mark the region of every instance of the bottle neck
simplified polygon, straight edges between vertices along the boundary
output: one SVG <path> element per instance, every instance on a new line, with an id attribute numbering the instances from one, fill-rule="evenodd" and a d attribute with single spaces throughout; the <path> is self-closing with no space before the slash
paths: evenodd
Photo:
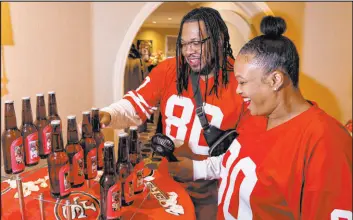
<path id="1" fill-rule="evenodd" d="M 60 126 L 58 127 L 53 128 L 52 136 L 52 151 L 55 152 L 63 152 L 64 150 L 63 139 L 61 131 Z"/>
<path id="2" fill-rule="evenodd" d="M 125 163 L 129 162 L 129 156 L 128 141 L 127 137 L 120 137 L 118 148 L 118 163 Z"/>
<path id="3" fill-rule="evenodd" d="M 93 132 L 99 132 L 100 130 L 99 118 L 99 114 L 98 109 L 97 111 L 93 111 L 92 118 L 92 128 Z"/>
<path id="4" fill-rule="evenodd" d="M 130 130 L 130 136 L 129 134 L 130 144 L 130 153 L 133 154 L 137 154 L 138 148 L 137 150 L 138 146 L 137 147 L 138 143 L 138 137 L 137 130 Z"/>
<path id="5" fill-rule="evenodd" d="M 92 126 L 90 120 L 90 115 L 85 115 L 87 114 L 83 115 L 82 128 L 82 137 L 84 138 L 88 137 L 92 137 L 93 133 L 92 130 Z"/>
<path id="6" fill-rule="evenodd" d="M 131 139 L 130 140 L 130 154 L 137 154 L 138 152 L 137 153 L 137 149 L 138 145 L 137 147 L 138 143 L 137 140 Z"/>
<path id="7" fill-rule="evenodd" d="M 93 136 L 92 127 L 90 124 L 86 124 L 84 125 L 83 123 L 82 128 L 82 137 L 87 138 L 89 138 Z"/>
<path id="8" fill-rule="evenodd" d="M 75 144 L 79 143 L 78 134 L 77 130 L 71 130 L 67 132 L 67 143 L 70 144 Z"/>
<path id="9" fill-rule="evenodd" d="M 14 104 L 12 103 L 5 103 L 5 129 L 13 129 L 17 128 L 17 122 L 14 108 Z"/>
<path id="10" fill-rule="evenodd" d="M 37 120 L 41 120 L 46 119 L 46 111 L 45 107 L 44 96 L 37 96 L 36 114 L 36 118 Z"/>
<path id="11" fill-rule="evenodd" d="M 49 96 L 49 103 L 48 108 L 49 106 L 49 113 L 48 111 L 49 116 L 58 116 L 58 112 L 56 103 L 56 99 L 55 95 L 51 94 Z"/>
<path id="12" fill-rule="evenodd" d="M 112 147 L 108 147 L 110 148 L 104 148 L 104 174 L 116 174 L 115 170 L 115 165 L 114 148 Z"/>
<path id="13" fill-rule="evenodd" d="M 32 124 L 33 122 L 33 118 L 32 113 L 31 104 L 29 100 L 23 100 L 22 107 L 22 122 L 23 126 L 25 124 Z"/>
<path id="14" fill-rule="evenodd" d="M 79 141 L 78 137 L 77 126 L 76 119 L 69 119 L 68 121 L 67 138 L 67 143 L 70 144 L 77 144 Z"/>

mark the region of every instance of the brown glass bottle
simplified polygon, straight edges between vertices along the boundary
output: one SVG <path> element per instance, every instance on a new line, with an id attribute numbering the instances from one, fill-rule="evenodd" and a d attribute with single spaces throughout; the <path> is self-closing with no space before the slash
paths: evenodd
<path id="1" fill-rule="evenodd" d="M 124 132 L 123 132 L 119 134 L 118 156 L 118 158 L 116 166 L 116 171 L 119 176 L 122 186 L 122 205 L 125 206 L 129 206 L 133 204 L 134 200 L 134 184 L 133 167 L 130 161 L 129 160 L 128 138 L 128 134 Z"/>
<path id="2" fill-rule="evenodd" d="M 70 176 L 70 172 L 69 159 L 65 151 L 64 152 L 64 147 L 60 122 L 59 120 L 55 120 L 51 122 L 52 132 L 51 138 L 52 142 L 52 150 L 47 159 L 50 187 L 51 196 L 54 198 L 65 198 L 69 196 L 71 192 Z"/>
<path id="3" fill-rule="evenodd" d="M 137 129 L 139 129 L 135 126 L 131 126 L 129 130 L 129 141 L 130 145 L 129 150 L 129 159 L 134 169 L 133 171 L 134 179 L 134 193 L 137 194 L 141 193 L 143 191 L 144 187 L 143 179 L 144 165 L 143 161 L 141 160 L 138 143 L 138 133 Z"/>
<path id="4" fill-rule="evenodd" d="M 100 130 L 100 126 L 99 109 L 97 108 L 93 108 L 91 109 L 92 113 L 92 120 L 93 136 L 94 140 L 95 138 L 97 149 L 97 169 L 102 171 L 104 162 L 103 161 L 103 156 L 104 140 L 104 136 L 102 132 Z"/>
<path id="5" fill-rule="evenodd" d="M 22 100 L 22 125 L 20 129 L 21 130 L 21 134 L 23 138 L 24 152 L 24 157 L 25 165 L 28 166 L 33 166 L 38 164 L 40 159 L 39 155 L 38 154 L 38 133 L 37 129 L 33 123 L 32 111 L 31 106 L 30 97 L 23 97 Z"/>
<path id="6" fill-rule="evenodd" d="M 93 134 L 91 122 L 90 113 L 89 111 L 85 111 L 87 112 L 83 112 L 82 129 L 82 136 L 80 142 L 80 144 L 84 152 L 84 169 L 85 179 L 87 180 L 94 179 L 97 175 L 97 148 L 95 140 L 93 138 Z"/>
<path id="7" fill-rule="evenodd" d="M 84 153 L 82 148 L 79 142 L 77 128 L 76 116 L 72 115 L 71 115 L 67 117 L 68 121 L 67 126 L 68 124 L 67 131 L 67 144 L 65 148 L 67 154 L 69 159 L 70 167 L 70 180 L 71 186 L 72 188 L 76 188 L 81 187 L 84 183 L 85 178 L 84 177 Z"/>
<path id="8" fill-rule="evenodd" d="M 25 168 L 24 158 L 23 141 L 20 130 L 17 127 L 17 123 L 15 111 L 14 106 L 14 101 L 10 100 L 5 101 L 5 107 L 4 111 L 5 119 L 5 129 L 2 133 L 1 139 L 2 141 L 2 149 L 4 162 L 4 169 L 7 174 L 17 174 L 23 172 Z"/>
<path id="9" fill-rule="evenodd" d="M 58 113 L 57 103 L 56 100 L 56 95 L 54 91 L 50 91 L 52 92 L 48 92 L 48 119 L 50 122 L 54 120 L 60 120 L 61 122 L 61 119 Z"/>
<path id="10" fill-rule="evenodd" d="M 46 112 L 44 96 L 43 94 L 37 94 L 36 97 L 37 97 L 36 104 L 36 119 L 34 123 L 38 131 L 38 139 L 39 155 L 41 159 L 47 158 L 51 151 L 51 138 L 50 140 L 51 134 L 51 128 L 49 120 L 47 119 Z"/>
<path id="11" fill-rule="evenodd" d="M 100 182 L 100 219 L 113 219 L 115 220 L 120 219 L 121 215 L 121 184 L 115 170 L 114 142 L 104 142 L 104 170 L 103 174 L 100 179 L 99 184 Z"/>

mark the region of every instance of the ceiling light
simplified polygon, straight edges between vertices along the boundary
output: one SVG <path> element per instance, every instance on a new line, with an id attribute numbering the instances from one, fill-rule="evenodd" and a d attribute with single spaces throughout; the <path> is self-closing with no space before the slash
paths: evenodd
<path id="1" fill-rule="evenodd" d="M 168 18 L 168 20 L 172 20 L 172 18 Z"/>
<path id="2" fill-rule="evenodd" d="M 157 22 L 156 21 L 152 21 L 152 23 L 156 24 Z"/>

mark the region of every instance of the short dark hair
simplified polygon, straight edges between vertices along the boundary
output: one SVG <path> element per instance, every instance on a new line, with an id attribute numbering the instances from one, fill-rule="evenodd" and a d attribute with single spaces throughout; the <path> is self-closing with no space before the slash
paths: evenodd
<path id="1" fill-rule="evenodd" d="M 288 38 L 282 35 L 286 29 L 286 22 L 281 17 L 267 16 L 262 19 L 260 27 L 261 31 L 264 34 L 254 38 L 244 45 L 241 49 L 239 53 L 243 55 L 248 54 L 254 55 L 253 62 L 255 62 L 262 67 L 265 73 L 269 73 L 276 70 L 280 70 L 281 71 L 289 76 L 292 82 L 294 87 L 298 88 L 299 74 L 299 56 L 296 48 L 293 42 Z"/>
<path id="2" fill-rule="evenodd" d="M 181 52 L 181 41 L 182 29 L 185 22 L 190 22 L 194 21 L 199 22 L 199 29 L 201 20 L 205 23 L 207 33 L 210 38 L 207 42 L 211 47 L 210 54 L 212 50 L 214 54 L 214 59 L 210 62 L 214 63 L 215 72 L 214 75 L 214 84 L 210 92 L 211 95 L 212 91 L 218 96 L 219 76 L 219 70 L 222 69 L 222 81 L 223 85 L 227 85 L 229 80 L 228 77 L 228 72 L 233 70 L 233 65 L 228 61 L 228 57 L 234 58 L 232 54 L 232 50 L 229 41 L 229 36 L 228 29 L 226 25 L 219 12 L 212 8 L 205 7 L 201 7 L 194 9 L 184 16 L 181 22 L 179 34 L 177 39 L 176 48 L 177 72 L 177 87 L 178 95 L 182 95 L 181 94 L 183 90 L 187 90 L 188 86 L 188 77 L 191 72 L 191 68 L 187 64 Z M 219 61 L 221 56 L 221 52 L 223 59 L 221 65 Z"/>

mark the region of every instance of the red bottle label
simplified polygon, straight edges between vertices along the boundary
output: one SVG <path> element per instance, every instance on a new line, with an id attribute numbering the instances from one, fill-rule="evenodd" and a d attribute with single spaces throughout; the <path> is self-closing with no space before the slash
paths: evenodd
<path id="1" fill-rule="evenodd" d="M 76 185 L 80 184 L 84 182 L 84 171 L 83 173 L 84 165 L 84 153 L 82 149 L 74 155 L 72 161 L 71 173 L 74 185 Z"/>
<path id="2" fill-rule="evenodd" d="M 94 148 L 87 154 L 87 160 L 86 158 L 87 164 L 87 174 L 89 179 L 95 178 L 97 175 L 97 150 L 98 149 Z"/>
<path id="3" fill-rule="evenodd" d="M 63 196 L 64 196 L 70 193 L 71 184 L 70 183 L 70 173 L 69 171 L 70 167 L 68 163 L 67 164 L 61 167 L 59 171 L 59 179 L 60 195 Z"/>
<path id="4" fill-rule="evenodd" d="M 135 192 L 138 192 L 143 191 L 144 187 L 144 175 L 143 177 L 144 171 L 144 162 L 142 161 L 136 165 L 134 169 L 135 179 L 134 184 L 135 182 Z"/>
<path id="5" fill-rule="evenodd" d="M 23 171 L 25 168 L 24 160 L 23 143 L 22 137 L 19 137 L 12 142 L 10 147 L 11 157 L 11 162 L 12 172 L 14 173 Z"/>
<path id="6" fill-rule="evenodd" d="M 128 203 L 134 200 L 134 180 L 133 182 L 134 177 L 134 173 L 132 173 L 126 178 L 124 186 L 124 192 L 125 202 Z"/>
<path id="7" fill-rule="evenodd" d="M 26 162 L 27 164 L 31 164 L 39 162 L 40 158 L 38 154 L 38 132 L 34 132 L 26 137 L 25 141 L 26 155 Z"/>
<path id="8" fill-rule="evenodd" d="M 119 181 L 117 181 L 117 183 L 110 187 L 108 191 L 106 203 L 107 207 L 106 208 L 107 212 L 106 215 L 107 219 L 115 219 L 121 216 L 121 182 Z"/>
<path id="9" fill-rule="evenodd" d="M 42 139 L 44 154 L 46 155 L 50 153 L 51 151 L 51 134 L 52 130 L 50 124 L 49 124 L 43 128 L 42 133 Z"/>
<path id="10" fill-rule="evenodd" d="M 97 153 L 98 159 L 98 165 L 99 167 L 103 167 L 104 163 L 103 157 L 103 153 L 104 143 L 101 143 L 98 148 L 98 155 Z"/>

